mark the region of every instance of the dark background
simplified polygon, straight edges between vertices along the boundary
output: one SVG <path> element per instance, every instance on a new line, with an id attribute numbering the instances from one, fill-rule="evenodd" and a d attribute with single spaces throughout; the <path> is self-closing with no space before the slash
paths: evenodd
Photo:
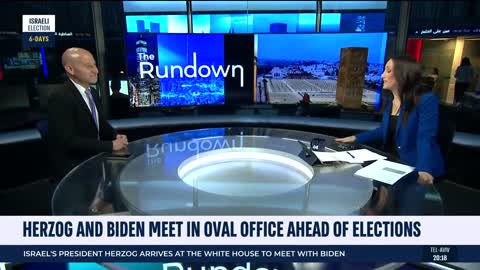
<path id="1" fill-rule="evenodd" d="M 253 93 L 254 85 L 253 87 L 254 73 L 253 75 L 254 38 L 254 34 L 226 34 L 224 37 L 224 68 L 228 65 L 242 65 L 244 69 L 244 86 L 240 88 L 240 78 L 238 75 L 238 70 L 235 78 L 229 77 L 225 78 L 225 101 L 226 105 L 248 105 L 253 104 Z"/>

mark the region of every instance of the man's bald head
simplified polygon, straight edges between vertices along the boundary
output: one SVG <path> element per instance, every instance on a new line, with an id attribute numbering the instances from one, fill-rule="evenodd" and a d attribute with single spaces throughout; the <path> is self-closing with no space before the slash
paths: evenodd
<path id="1" fill-rule="evenodd" d="M 93 58 L 92 54 L 89 51 L 82 48 L 73 47 L 68 49 L 63 53 L 62 58 L 62 65 L 65 66 L 66 64 L 70 64 L 73 62 L 78 61 L 79 58 L 83 56 L 90 56 Z"/>
<path id="2" fill-rule="evenodd" d="M 87 87 L 91 84 L 96 84 L 98 77 L 98 71 L 95 60 L 93 56 L 89 51 L 82 48 L 70 48 L 65 51 L 62 56 L 62 64 L 68 76 L 73 80 L 83 86 Z"/>

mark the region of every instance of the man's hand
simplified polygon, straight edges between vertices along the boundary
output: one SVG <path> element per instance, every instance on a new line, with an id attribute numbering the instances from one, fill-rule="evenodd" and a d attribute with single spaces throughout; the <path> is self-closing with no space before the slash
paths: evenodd
<path id="1" fill-rule="evenodd" d="M 119 151 L 125 149 L 128 145 L 128 141 L 126 136 L 124 135 L 117 135 L 116 139 L 112 141 L 113 147 L 113 151 Z"/>
<path id="2" fill-rule="evenodd" d="M 124 143 L 124 144 L 128 145 L 128 141 L 127 136 L 122 134 L 118 134 L 116 137 L 116 139 L 121 139 Z"/>
<path id="3" fill-rule="evenodd" d="M 421 171 L 417 173 L 419 174 L 417 182 L 421 184 L 433 184 L 434 177 L 430 174 L 426 172 Z"/>

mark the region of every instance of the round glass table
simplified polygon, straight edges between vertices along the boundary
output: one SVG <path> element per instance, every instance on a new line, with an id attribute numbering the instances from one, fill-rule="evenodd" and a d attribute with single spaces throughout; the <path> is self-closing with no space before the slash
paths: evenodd
<path id="1" fill-rule="evenodd" d="M 350 164 L 339 162 L 320 163 L 310 149 L 310 142 L 315 139 L 325 151 L 338 151 L 338 146 L 333 137 L 309 132 L 270 128 L 231 127 L 191 130 L 155 136 L 128 143 L 129 156 L 121 156 L 104 153 L 94 156 L 76 167 L 57 185 L 52 201 L 53 215 L 119 214 L 146 215 L 320 215 L 442 214 L 441 198 L 433 186 L 420 185 L 414 181 L 405 181 L 400 185 L 390 186 L 354 175 L 364 164 Z M 368 148 L 378 153 L 384 154 L 374 149 Z"/>

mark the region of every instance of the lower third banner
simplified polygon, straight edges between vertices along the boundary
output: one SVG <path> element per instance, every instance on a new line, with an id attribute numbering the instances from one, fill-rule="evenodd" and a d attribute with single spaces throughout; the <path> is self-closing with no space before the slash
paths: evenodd
<path id="1" fill-rule="evenodd" d="M 350 262 L 392 262 L 404 261 L 457 262 L 480 262 L 480 246 L 412 246 L 408 245 L 402 246 L 368 246 L 364 245 L 356 246 L 266 246 L 259 245 L 249 246 L 166 246 L 130 246 L 0 246 L 1 260 L 6 261 L 37 262 L 88 262 L 92 261 L 115 262 L 175 262 L 179 261 L 200 262 L 210 261 L 223 262 Z"/>

